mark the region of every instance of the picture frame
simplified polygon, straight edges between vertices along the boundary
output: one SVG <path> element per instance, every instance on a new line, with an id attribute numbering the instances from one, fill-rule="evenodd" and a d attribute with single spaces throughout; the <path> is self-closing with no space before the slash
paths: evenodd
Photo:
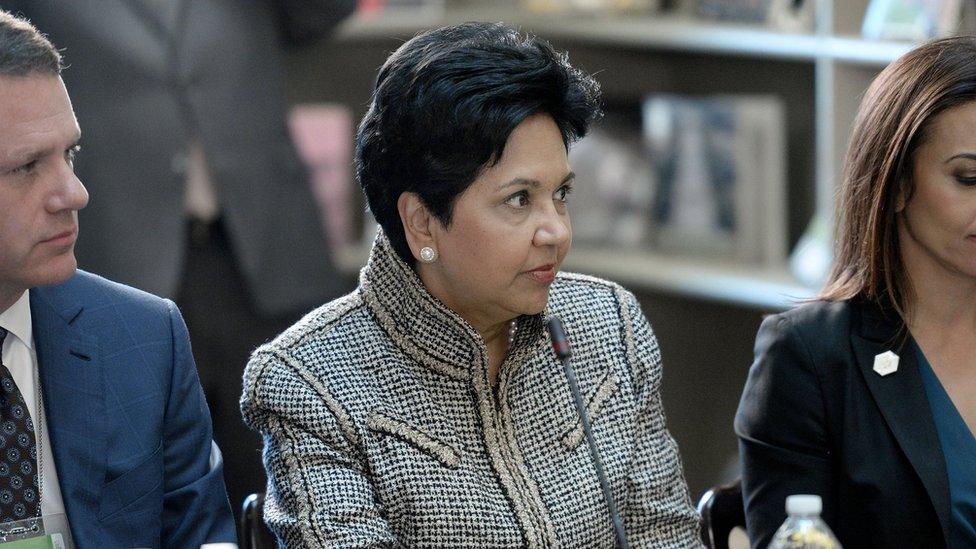
<path id="1" fill-rule="evenodd" d="M 644 137 L 654 176 L 654 197 L 650 213 L 652 231 L 651 246 L 658 251 L 680 255 L 724 259 L 745 264 L 775 267 L 785 264 L 787 253 L 785 182 L 786 155 L 784 105 L 778 97 L 752 95 L 729 95 L 694 97 L 661 94 L 649 96 L 643 103 Z"/>
<path id="2" fill-rule="evenodd" d="M 960 24 L 962 12 L 962 0 L 871 0 L 866 11 L 862 26 L 862 34 L 865 38 L 879 40 L 891 40 L 921 42 L 940 37 L 950 36 L 956 32 Z"/>
<path id="3" fill-rule="evenodd" d="M 579 142 L 573 144 L 569 152 L 569 160 L 576 177 L 569 208 L 573 225 L 574 243 L 599 247 L 610 245 L 616 248 L 629 249 L 646 248 L 651 231 L 649 214 L 654 192 L 650 162 L 642 141 L 640 112 L 621 111 L 608 108 L 605 114 Z"/>

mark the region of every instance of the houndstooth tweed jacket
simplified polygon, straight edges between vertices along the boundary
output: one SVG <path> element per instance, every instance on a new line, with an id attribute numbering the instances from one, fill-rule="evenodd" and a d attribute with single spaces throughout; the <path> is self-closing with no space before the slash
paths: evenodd
<path id="1" fill-rule="evenodd" d="M 552 287 L 544 314 L 519 317 L 513 343 L 494 388 L 488 384 L 486 346 L 473 328 L 431 295 L 380 232 L 355 292 L 317 309 L 254 354 L 247 367 L 241 404 L 246 423 L 263 434 L 268 481 L 264 519 L 286 547 L 610 547 L 615 540 L 608 512 L 561 365 L 553 355 L 543 321 L 548 314 L 561 316 L 573 348 L 574 364 L 606 471 L 632 547 L 699 547 L 699 518 L 690 501 L 675 442 L 667 432 L 660 395 L 661 357 L 654 336 L 633 295 L 614 283 L 580 275 L 560 274 Z"/>

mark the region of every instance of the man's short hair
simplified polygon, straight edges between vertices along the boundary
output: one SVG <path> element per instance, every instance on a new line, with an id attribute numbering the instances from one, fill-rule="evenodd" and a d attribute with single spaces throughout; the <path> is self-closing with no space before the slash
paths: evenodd
<path id="1" fill-rule="evenodd" d="M 0 76 L 27 76 L 34 73 L 57 75 L 62 71 L 62 57 L 52 43 L 31 23 L 4 10 L 0 9 Z"/>

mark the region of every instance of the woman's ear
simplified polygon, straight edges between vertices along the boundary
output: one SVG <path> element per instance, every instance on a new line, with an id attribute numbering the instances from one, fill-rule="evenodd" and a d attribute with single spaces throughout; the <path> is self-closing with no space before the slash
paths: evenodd
<path id="1" fill-rule="evenodd" d="M 431 247 L 436 249 L 432 231 L 434 218 L 416 193 L 404 192 L 398 197 L 397 207 L 408 245 L 415 259 L 420 260 L 420 250 L 425 247 Z"/>
<path id="2" fill-rule="evenodd" d="M 905 208 L 911 197 L 913 186 L 911 180 L 908 178 L 903 178 L 899 186 L 895 200 L 895 214 L 900 214 Z"/>

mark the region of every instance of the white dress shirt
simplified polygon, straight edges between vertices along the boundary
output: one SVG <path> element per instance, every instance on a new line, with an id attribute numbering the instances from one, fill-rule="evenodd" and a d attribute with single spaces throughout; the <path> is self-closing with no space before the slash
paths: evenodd
<path id="1" fill-rule="evenodd" d="M 42 516 L 65 514 L 63 501 L 52 451 L 46 417 L 37 413 L 44 399 L 39 388 L 39 374 L 37 356 L 33 340 L 31 315 L 28 290 L 8 309 L 0 313 L 0 326 L 9 332 L 2 344 L 2 362 L 9 369 L 14 380 L 23 396 L 35 426 L 35 431 L 41 435 L 39 439 L 41 508 Z M 203 544 L 202 549 L 236 549 L 238 545 L 231 543 Z"/>
<path id="2" fill-rule="evenodd" d="M 32 335 L 32 322 L 29 299 L 29 291 L 25 291 L 21 297 L 9 308 L 0 314 L 0 326 L 9 332 L 2 345 L 2 362 L 10 371 L 13 378 L 25 401 L 35 426 L 35 432 L 41 434 L 38 438 L 39 452 L 41 511 L 43 516 L 64 514 L 64 507 L 45 417 L 38 414 L 41 403 L 37 398 L 43 398 L 39 389 L 38 363 Z"/>

